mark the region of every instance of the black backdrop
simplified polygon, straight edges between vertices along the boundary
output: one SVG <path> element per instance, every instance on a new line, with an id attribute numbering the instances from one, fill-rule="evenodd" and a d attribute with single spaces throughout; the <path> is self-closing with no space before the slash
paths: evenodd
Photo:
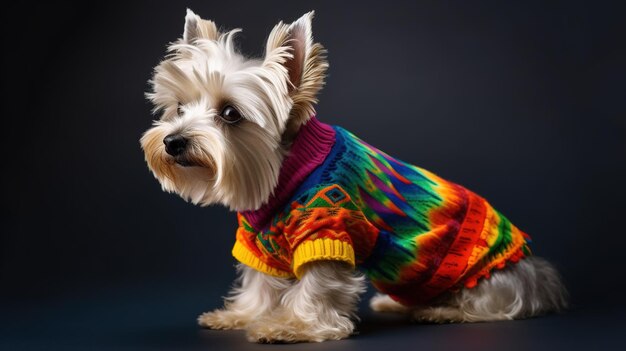
<path id="1" fill-rule="evenodd" d="M 185 6 L 227 28 L 244 27 L 239 46 L 248 55 L 262 55 L 266 37 L 277 20 L 291 21 L 315 8 L 314 35 L 329 51 L 330 72 L 318 106 L 318 117 L 328 123 L 339 124 L 392 155 L 428 169 L 478 192 L 534 238 L 534 253 L 555 262 L 567 280 L 575 307 L 609 303 L 623 296 L 626 190 L 625 27 L 625 11 L 619 2 L 422 2 L 325 2 L 305 4 L 297 1 L 217 1 L 147 2 L 123 4 L 23 4 L 3 9 L 3 201 L 1 259 L 2 302 L 10 305 L 22 300 L 31 303 L 98 293 L 116 287 L 171 286 L 183 291 L 199 284 L 217 297 L 225 293 L 234 275 L 230 249 L 234 239 L 235 215 L 220 207 L 196 208 L 175 196 L 163 193 L 145 165 L 138 140 L 151 123 L 150 106 L 143 96 L 153 68 L 164 54 L 165 45 L 182 35 Z M 199 307 L 217 308 L 220 300 L 212 300 Z"/>

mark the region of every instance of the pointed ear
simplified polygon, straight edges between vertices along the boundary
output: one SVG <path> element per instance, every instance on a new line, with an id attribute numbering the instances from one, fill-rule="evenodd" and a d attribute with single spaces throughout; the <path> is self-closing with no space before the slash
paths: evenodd
<path id="1" fill-rule="evenodd" d="M 317 101 L 316 96 L 324 83 L 325 73 L 328 66 L 325 55 L 326 51 L 321 44 L 313 42 L 312 28 L 311 24 L 315 11 L 311 11 L 289 25 L 280 22 L 273 29 L 268 39 L 266 50 L 265 65 L 272 66 L 279 64 L 287 74 L 287 89 L 294 103 L 290 118 L 300 124 L 305 121 L 315 113 L 313 106 Z"/>
<path id="2" fill-rule="evenodd" d="M 219 33 L 216 26 L 214 22 L 209 20 L 203 20 L 191 10 L 187 8 L 187 12 L 185 18 L 185 23 L 183 37 L 183 42 L 188 44 L 192 44 L 197 39 L 202 39 L 217 40 L 219 37 Z"/>
<path id="3" fill-rule="evenodd" d="M 279 62 L 283 67 L 287 69 L 288 77 L 288 88 L 290 92 L 299 87 L 302 80 L 304 69 L 306 53 L 309 51 L 312 45 L 312 39 L 311 20 L 315 12 L 311 11 L 289 25 L 279 22 L 272 31 L 268 39 L 266 50 L 266 61 Z"/>

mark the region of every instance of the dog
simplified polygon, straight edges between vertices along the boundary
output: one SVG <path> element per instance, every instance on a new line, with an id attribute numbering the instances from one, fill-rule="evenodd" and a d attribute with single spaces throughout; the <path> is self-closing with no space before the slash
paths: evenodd
<path id="1" fill-rule="evenodd" d="M 251 342 L 316 342 L 348 338 L 355 330 L 356 308 L 368 277 L 379 292 L 369 303 L 374 311 L 404 313 L 419 321 L 438 323 L 496 321 L 531 317 L 567 308 L 567 294 L 558 271 L 548 262 L 530 254 L 530 238 L 480 196 L 429 171 L 391 157 L 342 128 L 324 124 L 315 117 L 316 96 L 323 86 L 328 64 L 324 47 L 312 39 L 312 11 L 290 24 L 279 22 L 269 34 L 264 58 L 248 59 L 237 51 L 233 40 L 240 29 L 221 32 L 213 21 L 205 20 L 187 9 L 183 37 L 169 46 L 167 57 L 155 68 L 148 97 L 159 117 L 140 140 L 148 166 L 165 191 L 175 193 L 196 205 L 222 204 L 237 212 L 238 226 L 233 254 L 238 262 L 239 278 L 221 309 L 199 315 L 199 325 L 213 329 L 244 329 Z"/>

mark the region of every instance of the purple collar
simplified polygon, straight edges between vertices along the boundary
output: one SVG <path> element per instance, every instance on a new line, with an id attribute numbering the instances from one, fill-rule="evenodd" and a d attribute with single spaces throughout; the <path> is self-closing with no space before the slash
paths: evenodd
<path id="1" fill-rule="evenodd" d="M 257 210 L 240 212 L 254 229 L 259 230 L 263 229 L 277 212 L 281 210 L 297 189 L 313 170 L 323 163 L 335 142 L 335 131 L 331 126 L 318 121 L 316 117 L 312 117 L 300 129 L 290 149 L 281 166 L 277 185 L 268 201 Z"/>

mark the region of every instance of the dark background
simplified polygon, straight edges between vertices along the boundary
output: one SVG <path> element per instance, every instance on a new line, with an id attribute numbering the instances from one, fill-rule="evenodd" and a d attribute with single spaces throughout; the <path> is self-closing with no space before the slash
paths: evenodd
<path id="1" fill-rule="evenodd" d="M 262 55 L 267 34 L 280 19 L 290 21 L 315 8 L 314 37 L 329 50 L 329 76 L 318 106 L 319 120 L 339 124 L 392 155 L 435 172 L 481 194 L 522 229 L 533 235 L 533 252 L 554 262 L 563 274 L 571 293 L 572 309 L 564 315 L 518 322 L 438 326 L 411 325 L 402 319 L 373 314 L 362 308 L 361 334 L 348 341 L 324 344 L 326 348 L 379 348 L 394 345 L 479 348 L 613 345 L 625 324 L 623 296 L 626 237 L 626 110 L 625 106 L 626 12 L 621 2 L 573 1 L 537 2 L 386 2 L 212 1 L 163 2 L 149 1 L 123 4 L 13 4 L 3 10 L 2 102 L 3 190 L 0 254 L 0 344 L 3 349 L 170 349 L 264 348 L 246 344 L 241 332 L 202 331 L 193 324 L 197 313 L 219 307 L 234 275 L 230 249 L 234 241 L 235 215 L 220 207 L 199 208 L 163 191 L 146 167 L 138 140 L 151 123 L 150 106 L 144 97 L 152 69 L 164 55 L 166 44 L 181 37 L 186 6 L 225 29 L 244 27 L 238 43 L 246 55 Z M 322 347 L 309 344 L 298 349 Z"/>

